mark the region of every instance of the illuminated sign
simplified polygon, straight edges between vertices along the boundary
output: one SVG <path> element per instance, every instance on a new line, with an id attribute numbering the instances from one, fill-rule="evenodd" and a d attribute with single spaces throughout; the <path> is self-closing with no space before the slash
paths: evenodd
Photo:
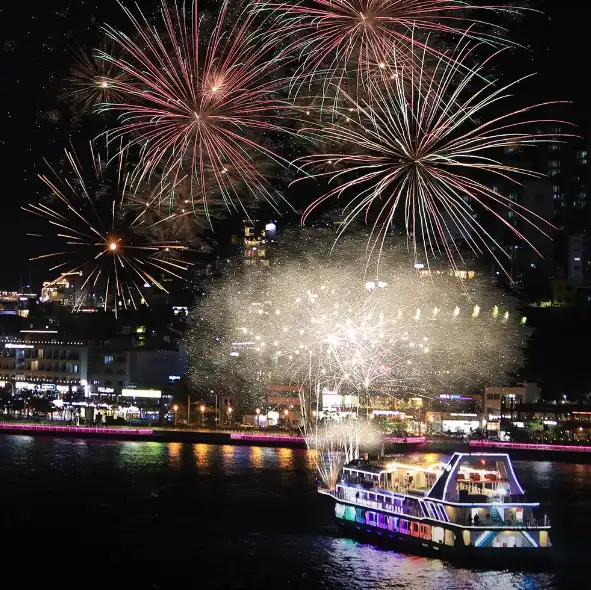
<path id="1" fill-rule="evenodd" d="M 26 382 L 16 382 L 15 385 L 16 389 L 37 389 L 39 386 L 39 384 Z"/>
<path id="2" fill-rule="evenodd" d="M 24 333 L 47 334 L 56 334 L 59 332 L 56 330 L 47 330 L 49 329 L 43 330 L 36 330 L 30 329 L 32 330 L 22 330 L 19 332 Z"/>
<path id="3" fill-rule="evenodd" d="M 472 401 L 473 399 L 474 398 L 470 397 L 463 396 L 459 394 L 442 394 L 438 396 L 435 398 L 439 400 L 458 401 Z"/>
<path id="4" fill-rule="evenodd" d="M 174 382 L 180 380 L 181 378 L 180 376 L 174 375 L 170 375 L 168 378 L 170 382 Z"/>
<path id="5" fill-rule="evenodd" d="M 6 343 L 4 348 L 13 349 L 33 349 L 34 347 L 33 345 L 23 344 L 18 344 Z"/>
<path id="6" fill-rule="evenodd" d="M 159 390 L 154 390 L 132 389 L 122 389 L 122 396 L 126 397 L 147 398 L 160 399 L 163 393 Z"/>
<path id="7" fill-rule="evenodd" d="M 99 393 L 114 393 L 114 388 L 106 387 L 98 387 L 97 389 Z"/>

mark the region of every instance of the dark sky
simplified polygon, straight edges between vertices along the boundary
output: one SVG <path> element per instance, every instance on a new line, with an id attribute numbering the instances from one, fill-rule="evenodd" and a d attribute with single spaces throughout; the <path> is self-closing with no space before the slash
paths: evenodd
<path id="1" fill-rule="evenodd" d="M 0 218 L 0 250 L 3 254 L 0 289 L 18 288 L 20 278 L 26 283 L 31 271 L 34 283 L 48 278 L 44 262 L 28 263 L 28 257 L 38 252 L 39 242 L 24 235 L 27 231 L 38 229 L 32 217 L 21 211 L 21 206 L 47 193 L 37 174 L 46 170 L 43 158 L 56 161 L 70 140 L 77 146 L 85 144 L 101 129 L 101 119 L 89 117 L 78 120 L 71 113 L 67 104 L 58 99 L 62 87 L 60 80 L 66 75 L 70 62 L 67 49 L 76 43 L 96 45 L 101 24 L 106 22 L 123 27 L 126 21 L 116 0 L 50 0 L 44 3 L 2 2 L 0 12 L 0 160 L 2 167 L 2 214 Z M 588 68 L 591 13 L 583 0 L 545 0 L 536 4 L 545 11 L 546 16 L 534 15 L 516 25 L 513 36 L 515 40 L 531 47 L 531 52 L 516 52 L 513 65 L 518 73 L 541 72 L 536 83 L 541 99 L 551 98 L 577 101 L 571 115 L 574 120 L 584 120 L 588 106 Z M 152 4 L 151 0 L 138 3 L 143 9 Z M 528 101 L 537 101 L 538 96 L 527 96 Z"/>

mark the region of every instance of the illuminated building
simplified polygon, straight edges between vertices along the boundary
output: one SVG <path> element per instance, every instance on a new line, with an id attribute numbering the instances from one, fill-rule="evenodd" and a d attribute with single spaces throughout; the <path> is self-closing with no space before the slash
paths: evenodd
<path id="1" fill-rule="evenodd" d="M 86 342 L 80 341 L 68 341 L 55 338 L 56 331 L 35 330 L 25 334 L 20 338 L 8 338 L 0 340 L 0 374 L 3 381 L 11 382 L 16 389 L 26 388 L 53 391 L 64 393 L 70 390 L 84 390 L 87 384 L 88 354 L 88 347 Z"/>
<path id="2" fill-rule="evenodd" d="M 79 296 L 78 288 L 82 282 L 82 272 L 73 272 L 64 274 L 52 281 L 44 281 L 41 292 L 41 302 L 51 302 L 58 303 L 65 306 L 72 307 L 77 303 Z"/>
<path id="3" fill-rule="evenodd" d="M 9 292 L 0 292 L 0 315 L 17 315 L 26 318 L 29 314 L 29 304 L 33 301 L 37 299 L 37 295 L 29 293 Z"/>
<path id="4" fill-rule="evenodd" d="M 259 266 L 268 267 L 270 263 L 269 256 L 269 249 L 276 239 L 277 227 L 276 222 L 272 221 L 267 223 L 263 226 L 258 220 L 244 220 L 243 252 L 245 264 L 253 266 Z"/>
<path id="5" fill-rule="evenodd" d="M 187 371 L 187 359 L 186 352 L 183 346 L 176 347 L 172 346 L 168 350 L 144 348 L 138 349 L 120 349 L 95 344 L 90 347 L 88 375 L 89 391 L 91 395 L 106 396 L 110 398 L 123 395 L 124 390 L 133 389 L 170 391 L 172 386 L 170 376 L 184 376 Z"/>
<path id="6" fill-rule="evenodd" d="M 538 385 L 534 383 L 524 383 L 516 387 L 485 387 L 483 407 L 484 413 L 484 419 L 487 423 L 487 430 L 498 430 L 501 418 L 511 418 L 512 413 L 518 405 L 532 403 L 539 399 L 541 391 Z"/>
<path id="7" fill-rule="evenodd" d="M 426 416 L 428 425 L 431 432 L 436 433 L 468 434 L 477 430 L 481 425 L 479 418 L 479 414 L 475 412 L 437 412 L 429 411 Z"/>

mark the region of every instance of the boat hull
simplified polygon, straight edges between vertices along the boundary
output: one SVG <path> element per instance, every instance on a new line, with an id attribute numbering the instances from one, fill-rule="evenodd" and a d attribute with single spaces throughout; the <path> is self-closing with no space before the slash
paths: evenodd
<path id="1" fill-rule="evenodd" d="M 358 523 L 335 518 L 339 529 L 346 536 L 363 542 L 399 552 L 442 559 L 464 566 L 492 569 L 547 569 L 553 567 L 553 552 L 552 547 L 540 548 L 496 548 L 490 547 L 478 548 L 471 546 L 452 546 L 436 543 L 430 540 L 416 537 L 405 534 L 383 530 Z"/>

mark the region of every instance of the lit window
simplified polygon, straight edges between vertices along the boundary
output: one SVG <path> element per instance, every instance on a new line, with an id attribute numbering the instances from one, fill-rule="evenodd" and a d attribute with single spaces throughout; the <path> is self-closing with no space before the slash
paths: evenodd
<path id="1" fill-rule="evenodd" d="M 106 355 L 104 358 L 104 364 L 109 364 L 113 363 L 113 359 L 114 360 L 112 355 Z"/>

